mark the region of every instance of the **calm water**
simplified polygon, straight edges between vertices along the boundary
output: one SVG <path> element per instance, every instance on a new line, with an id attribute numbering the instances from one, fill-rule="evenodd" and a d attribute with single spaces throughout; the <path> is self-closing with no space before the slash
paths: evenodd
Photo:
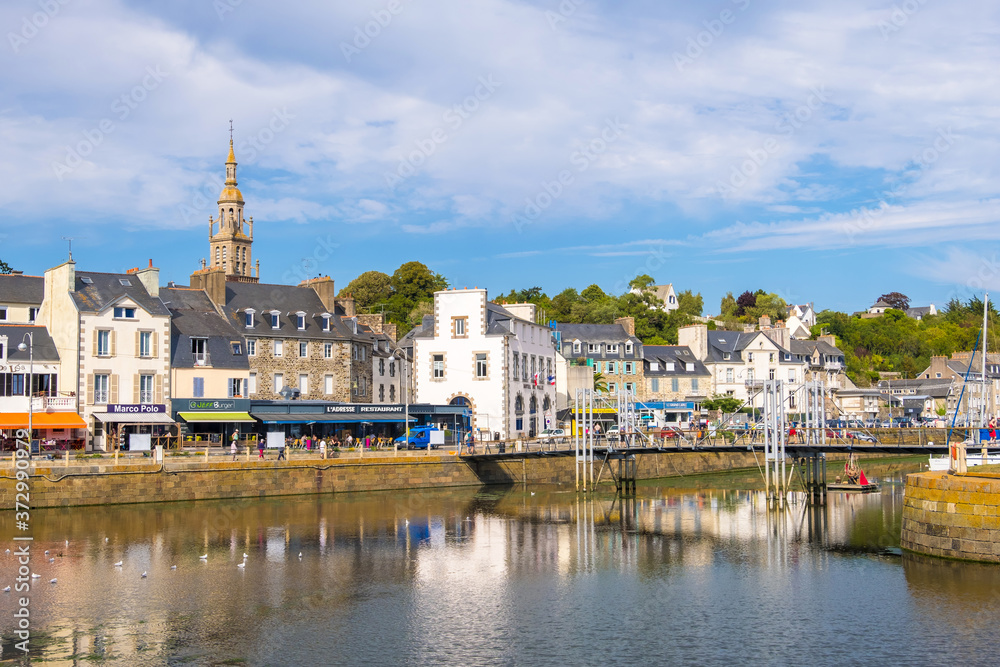
<path id="1" fill-rule="evenodd" d="M 32 589 L 33 664 L 209 665 L 456 664 L 465 665 L 720 664 L 746 660 L 755 664 L 996 664 L 1000 641 L 1000 568 L 894 556 L 884 550 L 899 543 L 903 472 L 916 466 L 867 466 L 866 473 L 884 483 L 880 495 L 833 494 L 825 509 L 796 504 L 781 512 L 768 511 L 752 475 L 682 478 L 641 486 L 636 501 L 623 504 L 608 495 L 585 500 L 563 487 L 464 489 L 412 494 L 375 493 L 273 500 L 35 511 L 34 569 L 42 575 Z M 17 656 L 10 642 L 15 594 L 0 592 L 0 622 L 5 660 Z M 0 554 L 0 588 L 12 582 L 16 566 L 11 554 Z M 13 546 L 10 512 L 0 516 L 0 540 Z"/>

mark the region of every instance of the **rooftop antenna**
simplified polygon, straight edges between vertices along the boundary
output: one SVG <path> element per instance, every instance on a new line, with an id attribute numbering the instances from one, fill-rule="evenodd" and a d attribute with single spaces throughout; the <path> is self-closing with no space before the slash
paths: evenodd
<path id="1" fill-rule="evenodd" d="M 69 260 L 73 260 L 72 251 L 72 241 L 76 237 L 68 237 L 62 236 L 61 239 L 68 241 L 68 250 Z"/>
<path id="2" fill-rule="evenodd" d="M 230 128 L 230 137 L 232 143 L 233 137 L 233 120 L 231 119 L 229 120 Z"/>

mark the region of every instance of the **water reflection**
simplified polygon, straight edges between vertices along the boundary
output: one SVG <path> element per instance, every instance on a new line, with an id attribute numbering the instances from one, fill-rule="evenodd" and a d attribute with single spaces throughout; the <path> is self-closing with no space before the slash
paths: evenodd
<path id="1" fill-rule="evenodd" d="M 803 640 L 833 650 L 861 613 L 857 603 L 877 595 L 899 615 L 885 622 L 879 651 L 895 658 L 922 640 L 896 625 L 947 626 L 950 636 L 964 632 L 957 620 L 965 605 L 987 606 L 1000 584 L 993 568 L 944 567 L 885 555 L 885 548 L 898 546 L 904 465 L 871 466 L 869 475 L 883 482 L 881 494 L 831 494 L 827 506 L 808 506 L 798 494 L 784 510 L 770 510 L 753 474 L 666 480 L 640 486 L 637 498 L 622 500 L 611 495 L 581 496 L 564 487 L 458 489 L 430 492 L 386 493 L 35 511 L 35 568 L 45 581 L 58 576 L 58 585 L 35 585 L 32 595 L 33 664 L 73 665 L 94 660 L 129 665 L 243 660 L 250 664 L 406 663 L 411 664 L 594 663 L 600 654 L 628 664 L 630 656 L 708 662 L 757 654 L 792 662 Z M 14 599 L 7 593 L 0 600 L 3 658 L 16 657 L 10 638 Z M 0 584 L 12 582 L 17 565 L 8 553 L 0 562 Z M 780 640 L 756 631 L 765 618 L 785 629 Z M 638 653 L 614 656 L 609 642 L 627 642 Z M 9 513 L 2 516 L 0 536 L 8 544 L 13 533 Z M 49 548 L 53 564 L 39 556 Z M 720 645 L 720 633 L 735 639 Z"/>

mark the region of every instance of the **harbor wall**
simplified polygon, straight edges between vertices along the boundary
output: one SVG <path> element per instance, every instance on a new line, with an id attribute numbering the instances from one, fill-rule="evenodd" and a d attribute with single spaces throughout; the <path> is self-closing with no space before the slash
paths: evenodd
<path id="1" fill-rule="evenodd" d="M 908 475 L 905 483 L 901 543 L 901 548 L 921 554 L 964 560 L 1000 562 L 1000 477 L 956 476 L 941 472 L 927 472 Z"/>
<path id="2" fill-rule="evenodd" d="M 516 483 L 575 484 L 573 457 L 516 458 L 490 461 L 465 461 L 454 455 L 410 456 L 318 459 L 293 459 L 287 462 L 264 461 L 168 462 L 162 465 L 108 465 L 98 464 L 63 466 L 57 463 L 31 467 L 29 480 L 29 507 L 35 508 L 234 498 L 253 498 L 292 495 Z M 757 465 L 752 453 L 683 452 L 642 454 L 637 475 L 644 479 L 752 468 Z M 15 470 L 9 462 L 0 471 L 0 509 L 15 509 Z M 602 484 L 612 481 L 607 469 L 602 476 Z"/>

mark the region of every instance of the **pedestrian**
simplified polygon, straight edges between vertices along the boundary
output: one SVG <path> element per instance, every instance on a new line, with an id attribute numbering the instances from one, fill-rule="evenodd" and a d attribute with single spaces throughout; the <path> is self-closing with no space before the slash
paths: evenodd
<path id="1" fill-rule="evenodd" d="M 237 443 L 235 439 L 231 441 L 231 444 L 230 449 L 232 456 L 232 461 L 236 461 L 237 451 Z"/>
<path id="2" fill-rule="evenodd" d="M 258 441 L 259 459 L 260 460 L 261 460 L 265 459 L 264 452 L 264 440 L 262 439 Z"/>
<path id="3" fill-rule="evenodd" d="M 346 445 L 348 448 L 352 448 L 354 444 L 354 442 L 353 437 L 351 433 L 348 433 L 346 439 Z"/>
<path id="4" fill-rule="evenodd" d="M 992 418 L 989 422 L 989 438 L 991 442 L 996 442 L 996 430 L 997 424 L 995 418 Z"/>
<path id="5" fill-rule="evenodd" d="M 279 456 L 278 454 L 277 460 L 287 460 L 285 454 L 285 448 L 284 443 L 279 449 Z"/>
<path id="6" fill-rule="evenodd" d="M 325 438 L 320 440 L 319 447 L 320 448 L 321 458 L 326 459 L 326 452 L 327 444 Z"/>

